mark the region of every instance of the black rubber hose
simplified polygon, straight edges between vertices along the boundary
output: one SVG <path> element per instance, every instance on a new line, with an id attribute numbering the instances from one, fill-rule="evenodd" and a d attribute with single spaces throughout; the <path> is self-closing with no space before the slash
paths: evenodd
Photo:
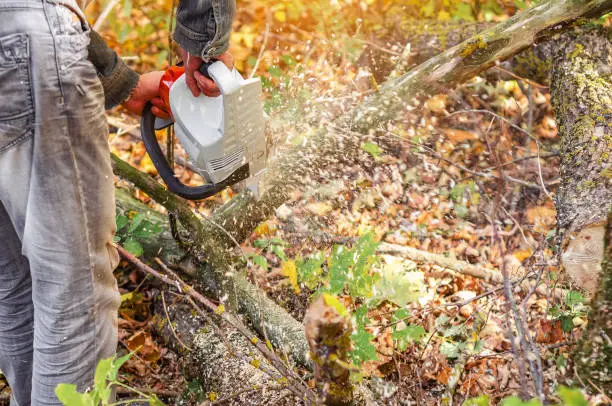
<path id="1" fill-rule="evenodd" d="M 155 134 L 155 117 L 151 110 L 152 105 L 148 102 L 143 110 L 141 121 L 141 135 L 146 149 L 155 167 L 165 183 L 169 191 L 179 196 L 189 200 L 199 200 L 207 198 L 221 191 L 226 187 L 245 179 L 249 176 L 248 163 L 242 166 L 223 182 L 216 184 L 208 184 L 194 187 L 185 185 L 178 179 L 167 161 L 165 156 L 160 147 Z"/>

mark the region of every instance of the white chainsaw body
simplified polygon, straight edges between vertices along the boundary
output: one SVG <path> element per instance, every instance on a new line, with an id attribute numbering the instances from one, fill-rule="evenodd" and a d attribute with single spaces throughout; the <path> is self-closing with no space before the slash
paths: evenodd
<path id="1" fill-rule="evenodd" d="M 246 181 L 247 185 L 257 196 L 259 191 L 259 179 L 266 167 L 266 144 L 261 82 L 259 78 L 244 79 L 235 68 L 231 72 L 222 62 L 217 61 L 208 68 L 209 73 L 221 91 L 221 95 L 217 97 L 208 97 L 202 94 L 198 97 L 194 97 L 186 84 L 184 75 L 179 78 L 170 89 L 169 97 L 170 105 L 175 122 L 174 127 L 177 138 L 199 173 L 208 183 L 219 183 L 226 179 L 235 171 L 247 163 L 249 164 L 249 177 Z"/>

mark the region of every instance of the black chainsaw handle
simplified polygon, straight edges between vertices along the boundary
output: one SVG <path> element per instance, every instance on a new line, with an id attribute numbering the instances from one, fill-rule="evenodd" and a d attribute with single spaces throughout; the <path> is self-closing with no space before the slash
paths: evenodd
<path id="1" fill-rule="evenodd" d="M 216 184 L 207 184 L 195 187 L 185 185 L 176 177 L 158 143 L 155 133 L 155 115 L 151 112 L 152 104 L 148 102 L 142 112 L 141 123 L 141 136 L 147 151 L 155 167 L 171 192 L 179 196 L 189 200 L 199 200 L 207 198 L 221 191 L 225 188 L 247 178 L 249 173 L 248 164 L 245 164 L 224 181 Z"/>

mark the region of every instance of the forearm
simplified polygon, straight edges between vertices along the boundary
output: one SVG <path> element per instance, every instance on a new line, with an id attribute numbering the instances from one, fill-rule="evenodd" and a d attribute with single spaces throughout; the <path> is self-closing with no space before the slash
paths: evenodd
<path id="1" fill-rule="evenodd" d="M 138 83 L 139 79 L 139 75 L 125 64 L 112 49 L 110 49 L 102 37 L 96 32 L 91 29 L 90 38 L 90 43 L 88 48 L 89 54 L 88 58 L 95 67 L 104 89 L 105 101 L 105 108 L 109 109 L 125 101 Z"/>
<path id="2" fill-rule="evenodd" d="M 180 0 L 177 10 L 176 21 L 176 28 L 174 32 L 174 38 L 180 46 L 194 56 L 199 56 L 206 60 L 220 55 L 229 49 L 229 40 L 236 8 L 235 0 Z"/>

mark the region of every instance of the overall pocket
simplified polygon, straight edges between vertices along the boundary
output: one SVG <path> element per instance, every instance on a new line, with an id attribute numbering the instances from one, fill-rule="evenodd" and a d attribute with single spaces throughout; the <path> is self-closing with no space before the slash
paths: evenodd
<path id="1" fill-rule="evenodd" d="M 89 28 L 85 18 L 76 5 L 69 1 L 58 1 L 55 7 L 56 15 L 56 19 L 52 25 L 55 25 L 54 29 L 58 58 L 61 70 L 65 71 L 74 64 L 87 60 L 88 53 L 87 48 L 89 44 Z"/>
<path id="2" fill-rule="evenodd" d="M 34 133 L 34 107 L 30 76 L 29 43 L 28 34 L 18 33 L 0 37 L 0 94 L 2 98 L 0 102 L 0 152 L 5 150 L 24 140 Z"/>

